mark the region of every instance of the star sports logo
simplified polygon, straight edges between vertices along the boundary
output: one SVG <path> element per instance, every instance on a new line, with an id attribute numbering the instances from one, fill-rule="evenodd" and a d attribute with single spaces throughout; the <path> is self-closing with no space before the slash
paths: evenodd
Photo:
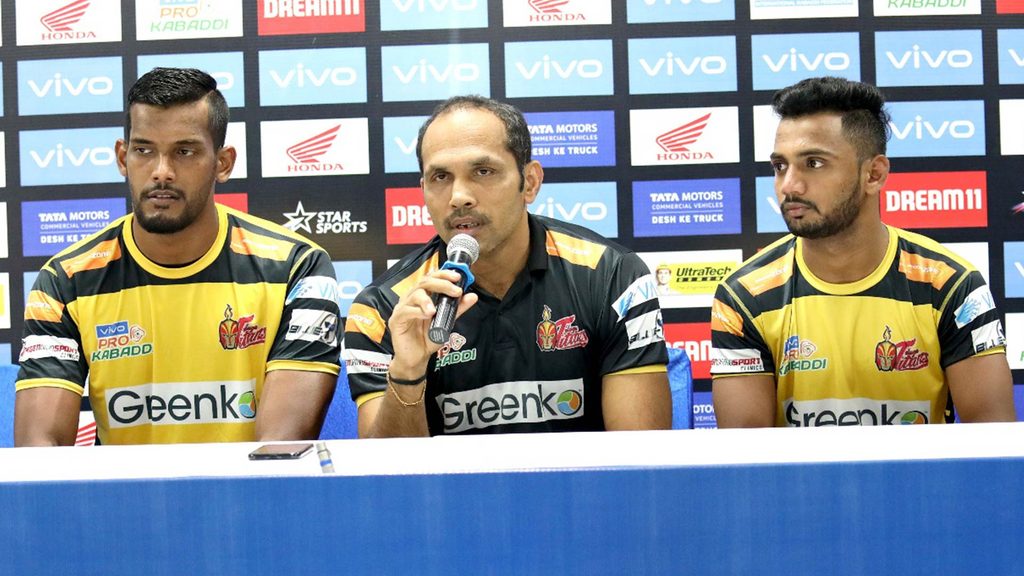
<path id="1" fill-rule="evenodd" d="M 51 32 L 68 32 L 72 31 L 71 25 L 75 24 L 81 20 L 90 4 L 90 0 L 77 0 L 73 2 L 44 15 L 40 18 L 40 22 Z"/>
<path id="2" fill-rule="evenodd" d="M 656 142 L 665 152 L 685 152 L 689 151 L 688 146 L 696 142 L 702 135 L 712 113 L 708 113 L 688 123 L 678 127 L 657 137 Z"/>
<path id="3" fill-rule="evenodd" d="M 302 202 L 298 201 L 295 212 L 287 213 L 282 214 L 289 220 L 283 226 L 292 231 L 304 230 L 308 233 L 312 232 L 309 222 L 312 218 L 316 216 L 317 212 L 309 212 L 305 211 Z"/>
<path id="4" fill-rule="evenodd" d="M 561 13 L 561 7 L 569 3 L 569 0 L 529 0 L 529 5 L 538 13 L 546 14 Z"/>
<path id="5" fill-rule="evenodd" d="M 340 128 L 340 124 L 331 128 L 312 137 L 302 141 L 288 148 L 286 152 L 289 158 L 296 163 L 303 164 L 312 164 L 320 162 L 320 158 L 332 145 Z"/>

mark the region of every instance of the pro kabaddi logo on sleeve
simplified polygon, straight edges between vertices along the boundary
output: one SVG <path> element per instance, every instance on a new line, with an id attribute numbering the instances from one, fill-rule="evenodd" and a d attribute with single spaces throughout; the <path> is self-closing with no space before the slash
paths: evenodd
<path id="1" fill-rule="evenodd" d="M 875 363 L 878 370 L 884 372 L 918 370 L 927 367 L 929 359 L 927 352 L 923 352 L 913 347 L 916 342 L 916 338 L 895 343 L 890 340 L 892 333 L 890 327 L 886 326 L 883 335 L 883 340 L 876 345 L 875 352 Z"/>
<path id="2" fill-rule="evenodd" d="M 233 319 L 233 310 L 229 303 L 224 311 L 224 319 L 219 324 L 219 341 L 224 350 L 244 349 L 265 342 L 267 329 L 254 323 L 254 313 L 240 317 L 237 321 Z"/>
<path id="3" fill-rule="evenodd" d="M 575 314 L 561 318 L 555 321 L 551 320 L 552 312 L 548 305 L 543 305 L 542 320 L 537 326 L 537 344 L 540 349 L 545 352 L 557 350 L 565 350 L 585 347 L 589 341 L 588 332 L 573 324 L 577 318 Z"/>
<path id="4" fill-rule="evenodd" d="M 148 332 L 140 326 L 123 320 L 112 323 L 97 325 L 95 329 L 97 341 L 96 349 L 90 356 L 90 363 L 149 355 L 153 350 L 153 343 L 143 342 Z"/>
<path id="5" fill-rule="evenodd" d="M 450 336 L 449 340 L 437 351 L 437 361 L 435 365 L 435 371 L 439 371 L 442 367 L 453 364 L 457 364 L 474 361 L 477 357 L 477 348 L 472 348 L 461 350 L 468 340 L 465 337 L 454 331 Z"/>

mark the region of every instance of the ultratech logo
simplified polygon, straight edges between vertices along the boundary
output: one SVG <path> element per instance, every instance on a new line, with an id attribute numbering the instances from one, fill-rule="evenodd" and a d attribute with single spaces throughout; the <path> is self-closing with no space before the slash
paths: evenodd
<path id="1" fill-rule="evenodd" d="M 165 425 L 231 423 L 243 423 L 255 419 L 257 408 L 254 390 L 255 381 L 194 382 L 159 384 L 145 384 L 136 386 L 110 389 L 105 392 L 111 428 L 121 428 L 144 425 Z"/>
<path id="2" fill-rule="evenodd" d="M 141 326 L 131 324 L 127 321 L 119 321 L 111 323 L 96 325 L 95 330 L 97 339 L 96 349 L 90 356 L 90 363 L 149 355 L 153 350 L 153 344 L 146 342 L 142 342 L 147 333 Z"/>
<path id="3" fill-rule="evenodd" d="M 539 349 L 545 352 L 560 350 L 565 350 L 585 347 L 589 341 L 589 336 L 586 330 L 574 325 L 576 318 L 575 314 L 551 321 L 552 311 L 547 305 L 543 305 L 542 320 L 537 326 L 536 331 L 537 337 L 536 341 Z"/>
<path id="4" fill-rule="evenodd" d="M 224 350 L 244 349 L 256 345 L 265 343 L 267 329 L 254 323 L 254 314 L 243 316 L 236 321 L 232 318 L 233 311 L 229 303 L 224 312 L 224 319 L 219 324 L 219 342 Z"/>
<path id="5" fill-rule="evenodd" d="M 582 378 L 573 380 L 529 382 L 525 381 L 497 383 L 473 390 L 437 395 L 436 400 L 443 417 L 444 430 L 448 433 L 454 433 L 500 425 L 519 424 L 531 424 L 582 417 L 584 413 L 584 388 Z"/>
<path id="6" fill-rule="evenodd" d="M 987 176 L 985 171 L 962 172 L 890 173 L 880 197 L 882 218 L 888 224 L 903 228 L 987 227 Z"/>
<path id="7" fill-rule="evenodd" d="M 259 0 L 258 17 L 258 35 L 282 35 L 361 32 L 365 31 L 365 16 L 363 8 L 363 0 Z"/>
<path id="8" fill-rule="evenodd" d="M 797 427 L 917 424 L 925 424 L 929 423 L 930 405 L 929 401 L 908 401 L 878 400 L 867 398 L 829 399 L 802 401 L 789 398 L 783 404 L 783 409 L 788 426 Z"/>
<path id="9" fill-rule="evenodd" d="M 467 341 L 465 337 L 458 333 L 452 332 L 449 339 L 437 352 L 436 357 L 437 359 L 434 370 L 438 371 L 445 366 L 475 361 L 477 357 L 477 348 L 473 348 L 462 350 Z"/>
<path id="10" fill-rule="evenodd" d="M 811 358 L 818 348 L 809 340 L 802 340 L 796 335 L 789 337 L 784 344 L 784 354 L 779 365 L 779 376 L 783 376 L 790 372 L 820 371 L 828 368 L 828 358 Z"/>
<path id="11" fill-rule="evenodd" d="M 289 220 L 283 225 L 288 229 L 296 232 L 301 231 L 311 234 L 341 234 L 366 233 L 368 226 L 366 221 L 353 221 L 351 211 L 315 211 L 309 212 L 305 210 L 301 201 L 298 201 L 295 212 L 282 214 Z M 315 218 L 316 224 L 311 226 L 310 221 Z"/>
<path id="12" fill-rule="evenodd" d="M 892 333 L 890 327 L 886 325 L 883 335 L 883 340 L 875 346 L 875 364 L 878 370 L 883 372 L 919 370 L 927 367 L 929 362 L 929 356 L 927 352 L 923 352 L 915 348 L 916 338 L 895 343 L 890 340 Z"/>
<path id="13" fill-rule="evenodd" d="M 675 273 L 675 281 L 681 283 L 698 283 L 719 282 L 736 267 L 730 264 L 725 265 L 709 264 L 702 266 L 681 266 L 676 268 Z"/>

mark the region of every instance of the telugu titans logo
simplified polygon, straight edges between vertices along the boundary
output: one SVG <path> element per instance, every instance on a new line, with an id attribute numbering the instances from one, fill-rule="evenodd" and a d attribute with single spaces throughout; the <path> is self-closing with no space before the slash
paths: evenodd
<path id="1" fill-rule="evenodd" d="M 927 367 L 929 359 L 927 352 L 923 352 L 913 347 L 917 338 L 893 343 L 890 339 L 892 334 L 890 327 L 886 326 L 883 335 L 883 340 L 876 345 L 875 352 L 875 363 L 878 370 L 884 372 L 917 370 Z"/>
<path id="2" fill-rule="evenodd" d="M 552 312 L 548 305 L 543 305 L 542 320 L 537 326 L 536 333 L 538 347 L 544 352 L 585 347 L 589 341 L 588 332 L 573 324 L 577 318 L 575 314 L 561 318 L 555 321 L 551 320 Z"/>
<path id="3" fill-rule="evenodd" d="M 233 310 L 228 303 L 224 313 L 224 319 L 219 324 L 219 341 L 223 349 L 228 350 L 242 349 L 265 342 L 267 329 L 253 322 L 254 314 L 240 317 L 237 321 L 233 319 Z"/>

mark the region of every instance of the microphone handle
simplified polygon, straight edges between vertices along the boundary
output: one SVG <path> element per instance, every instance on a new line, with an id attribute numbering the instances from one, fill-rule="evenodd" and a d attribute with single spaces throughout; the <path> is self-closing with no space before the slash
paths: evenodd
<path id="1" fill-rule="evenodd" d="M 454 326 L 455 317 L 460 300 L 446 295 L 442 295 L 437 298 L 435 303 L 436 313 L 428 330 L 428 337 L 434 343 L 443 345 L 447 342 Z"/>

